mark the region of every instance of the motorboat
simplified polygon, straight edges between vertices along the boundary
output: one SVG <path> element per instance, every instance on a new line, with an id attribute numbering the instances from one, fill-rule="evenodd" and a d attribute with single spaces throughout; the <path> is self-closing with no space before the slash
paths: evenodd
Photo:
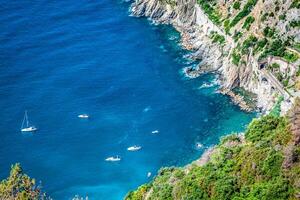
<path id="1" fill-rule="evenodd" d="M 133 145 L 135 146 L 128 147 L 127 150 L 130 151 L 137 151 L 141 149 L 141 146 L 139 146 Z"/>
<path id="2" fill-rule="evenodd" d="M 85 114 L 81 114 L 77 116 L 79 117 L 78 118 L 86 119 L 89 118 L 89 115 Z"/>
<path id="3" fill-rule="evenodd" d="M 111 156 L 113 157 L 109 157 L 105 159 L 105 161 L 114 162 L 120 161 L 122 159 L 118 156 L 115 157 Z"/>

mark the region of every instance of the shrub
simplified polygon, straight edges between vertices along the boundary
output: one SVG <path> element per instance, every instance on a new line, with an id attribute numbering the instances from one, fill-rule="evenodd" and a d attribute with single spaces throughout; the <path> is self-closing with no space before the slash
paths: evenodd
<path id="1" fill-rule="evenodd" d="M 241 5 L 240 1 L 236 1 L 235 3 L 234 1 L 233 8 L 236 10 L 240 9 L 240 5 Z"/>
<path id="2" fill-rule="evenodd" d="M 256 53 L 261 50 L 267 45 L 268 41 L 266 38 L 261 38 L 263 39 L 258 40 L 254 49 L 254 53 Z"/>
<path id="3" fill-rule="evenodd" d="M 241 59 L 241 55 L 238 53 L 234 51 L 232 54 L 232 59 L 233 65 L 234 63 L 237 67 L 238 66 Z"/>
<path id="4" fill-rule="evenodd" d="M 281 20 L 285 20 L 286 18 L 286 14 L 282 14 L 284 15 L 280 15 L 279 18 Z"/>
<path id="5" fill-rule="evenodd" d="M 248 16 L 245 21 L 242 27 L 243 28 L 247 30 L 249 30 L 251 25 L 255 20 L 255 18 L 251 16 Z"/>
<path id="6" fill-rule="evenodd" d="M 220 43 L 218 44 L 223 45 L 225 42 L 225 37 L 224 36 L 219 34 L 216 32 L 212 32 L 210 36 L 210 38 L 211 38 L 213 43 Z"/>
<path id="7" fill-rule="evenodd" d="M 255 36 L 251 35 L 243 42 L 242 48 L 241 51 L 242 49 L 242 54 L 246 54 L 250 52 L 249 51 L 250 48 L 255 46 L 258 40 Z"/>
<path id="8" fill-rule="evenodd" d="M 265 29 L 264 27 L 263 33 L 265 37 L 267 37 L 271 38 L 275 35 L 276 31 L 275 28 L 266 27 Z"/>
<path id="9" fill-rule="evenodd" d="M 223 24 L 225 29 L 226 34 L 229 34 L 230 28 L 230 20 L 228 19 L 226 19 Z"/>
<path id="10" fill-rule="evenodd" d="M 290 22 L 290 26 L 293 28 L 300 27 L 300 20 L 294 20 Z"/>
<path id="11" fill-rule="evenodd" d="M 233 37 L 234 41 L 236 42 L 242 37 L 243 33 L 241 32 L 236 32 Z"/>
<path id="12" fill-rule="evenodd" d="M 291 52 L 285 51 L 283 57 L 285 60 L 291 63 L 292 63 L 298 60 L 298 56 L 296 54 Z"/>
<path id="13" fill-rule="evenodd" d="M 293 0 L 292 4 L 291 4 L 290 8 L 295 8 L 300 9 L 300 0 Z"/>

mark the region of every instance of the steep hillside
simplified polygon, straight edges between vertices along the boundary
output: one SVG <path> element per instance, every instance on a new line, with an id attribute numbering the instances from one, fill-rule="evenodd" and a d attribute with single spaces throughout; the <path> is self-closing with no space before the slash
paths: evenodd
<path id="1" fill-rule="evenodd" d="M 151 18 L 154 22 L 171 24 L 181 33 L 183 46 L 188 49 L 194 50 L 193 58 L 203 60 L 197 68 L 192 67 L 185 69 L 186 74 L 192 78 L 199 76 L 202 72 L 214 71 L 220 74 L 224 93 L 227 93 L 234 97 L 231 93 L 235 88 L 239 90 L 243 89 L 256 95 L 257 105 L 263 112 L 269 112 L 276 103 L 279 97 L 283 96 L 282 107 L 282 112 L 285 113 L 290 108 L 296 96 L 300 96 L 299 90 L 300 88 L 300 51 L 299 47 L 300 41 L 300 31 L 299 27 L 300 13 L 300 5 L 299 0 L 207 0 L 137 0 L 132 7 L 132 13 L 137 16 L 145 16 Z M 241 99 L 238 103 L 244 103 Z"/>
<path id="2" fill-rule="evenodd" d="M 248 127 L 244 135 L 231 135 L 223 138 L 218 146 L 211 150 L 200 159 L 185 167 L 181 168 L 170 167 L 161 169 L 156 177 L 151 182 L 141 186 L 135 191 L 128 193 L 126 200 L 159 199 L 195 199 L 236 200 L 245 199 L 254 200 L 270 199 L 275 200 L 300 199 L 300 131 L 293 132 L 289 123 L 289 119 L 271 114 L 260 118 L 253 120 Z M 291 116 L 298 116 L 290 119 L 300 118 L 299 111 L 295 108 L 292 112 Z"/>

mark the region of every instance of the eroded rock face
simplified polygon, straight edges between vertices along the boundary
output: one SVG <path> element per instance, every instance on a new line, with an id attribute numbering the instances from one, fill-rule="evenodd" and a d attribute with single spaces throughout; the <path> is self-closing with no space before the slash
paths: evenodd
<path id="1" fill-rule="evenodd" d="M 132 13 L 136 16 L 144 16 L 150 18 L 157 23 L 171 24 L 179 26 L 183 26 L 187 27 L 192 26 L 195 22 L 195 0 L 179 0 L 172 3 L 168 3 L 162 0 L 138 0 L 133 3 L 132 8 Z"/>
<path id="2" fill-rule="evenodd" d="M 202 60 L 201 67 L 196 68 L 196 71 L 192 72 L 192 77 L 197 77 L 201 73 L 205 71 L 214 71 L 220 68 L 222 64 L 222 52 L 217 44 L 212 44 L 209 38 L 208 33 L 208 29 L 213 30 L 209 27 L 213 24 L 206 25 L 206 23 L 199 24 L 201 17 L 198 13 L 200 8 L 195 5 L 197 5 L 195 0 L 179 0 L 173 4 L 169 4 L 162 0 L 138 0 L 133 3 L 131 8 L 133 15 L 138 16 L 144 16 L 149 18 L 156 23 L 170 24 L 174 26 L 181 34 L 181 41 L 184 48 L 195 51 L 194 58 Z"/>
<path id="3" fill-rule="evenodd" d="M 198 77 L 201 73 L 210 72 L 216 72 L 220 74 L 220 77 L 222 88 L 231 89 L 235 87 L 241 87 L 257 95 L 257 105 L 263 113 L 270 111 L 275 104 L 278 91 L 274 88 L 270 82 L 266 81 L 264 74 L 259 69 L 258 58 L 250 54 L 247 59 L 246 63 L 236 66 L 231 62 L 231 54 L 233 50 L 237 45 L 230 36 L 226 35 L 223 30 L 211 22 L 196 2 L 196 0 L 136 0 L 132 5 L 132 13 L 136 16 L 144 16 L 149 18 L 156 23 L 171 24 L 181 33 L 181 41 L 184 48 L 194 51 L 193 58 L 201 60 L 200 65 L 195 68 L 187 68 L 183 71 L 191 78 Z M 225 38 L 225 42 L 223 46 L 212 42 L 210 38 L 210 34 L 212 31 L 224 36 Z"/>

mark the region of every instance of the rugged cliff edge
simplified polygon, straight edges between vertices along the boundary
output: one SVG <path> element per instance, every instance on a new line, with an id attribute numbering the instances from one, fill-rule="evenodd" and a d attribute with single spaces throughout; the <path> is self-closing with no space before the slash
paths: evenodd
<path id="1" fill-rule="evenodd" d="M 289 81 L 298 84 L 300 79 L 296 77 L 297 70 L 300 71 L 297 67 L 298 61 L 294 65 L 268 55 L 265 59 L 265 63 L 260 59 L 262 52 L 256 53 L 257 49 L 260 44 L 261 34 L 260 30 L 262 22 L 258 24 L 259 18 L 253 23 L 261 14 L 255 15 L 257 13 L 261 13 L 268 9 L 267 5 L 268 1 L 255 1 L 255 6 L 250 13 L 255 16 L 251 21 L 253 24 L 251 29 L 247 30 L 243 27 L 248 19 L 242 19 L 240 23 L 235 26 L 234 32 L 226 29 L 221 25 L 216 25 L 218 21 L 213 22 L 210 18 L 215 19 L 213 5 L 219 4 L 219 12 L 226 12 L 228 16 L 232 11 L 229 12 L 230 6 L 234 3 L 239 2 L 243 5 L 246 1 L 206 1 L 199 0 L 198 4 L 195 0 L 136 0 L 132 6 L 132 13 L 136 16 L 144 16 L 150 18 L 156 23 L 171 24 L 182 34 L 182 43 L 185 48 L 195 51 L 194 57 L 202 60 L 201 64 L 195 69 L 189 67 L 185 70 L 188 76 L 195 77 L 204 72 L 215 72 L 219 73 L 224 93 L 228 93 L 234 88 L 242 88 L 257 95 L 257 107 L 264 112 L 269 112 L 276 103 L 279 96 L 283 96 L 282 107 L 282 113 L 285 113 L 291 106 L 295 96 L 299 96 L 298 87 L 294 93 L 288 91 L 278 79 L 276 75 L 272 74 L 269 70 L 265 70 L 266 64 L 270 66 L 278 61 L 282 62 L 279 70 L 281 74 L 286 73 L 280 68 L 288 68 Z M 300 33 L 297 29 L 288 34 L 296 35 Z M 256 44 L 252 41 L 248 42 L 254 34 Z M 232 18 L 228 17 L 223 19 L 224 23 Z M 285 4 L 292 4 L 292 1 L 287 1 Z M 237 53 L 242 48 L 244 53 Z M 283 31 L 282 36 L 289 31 Z M 273 40 L 269 39 L 271 47 Z M 282 6 L 284 4 L 282 1 L 279 6 Z M 211 6 L 208 2 L 214 2 Z M 296 37 L 296 41 L 300 38 Z"/>
<path id="2" fill-rule="evenodd" d="M 162 168 L 154 179 L 150 182 L 141 186 L 136 190 L 128 193 L 125 200 L 163 200 L 167 199 L 172 200 L 180 199 L 199 200 L 259 200 L 263 199 L 282 200 L 293 200 L 300 199 L 300 104 L 295 105 L 288 117 L 281 117 L 272 114 L 264 116 L 262 118 L 253 120 L 248 127 L 244 135 L 230 135 L 222 139 L 219 145 L 208 150 L 200 159 L 195 161 L 191 164 L 184 167 L 176 167 Z"/>
<path id="3" fill-rule="evenodd" d="M 162 199 L 200 199 L 257 200 L 262 199 L 283 200 L 288 199 L 293 200 L 300 199 L 300 110 L 299 94 L 300 86 L 300 31 L 299 27 L 300 9 L 300 0 L 196 0 L 136 0 L 132 5 L 132 13 L 136 16 L 145 16 L 157 23 L 171 24 L 181 33 L 183 47 L 194 51 L 193 57 L 203 60 L 196 69 L 192 68 L 185 69 L 186 75 L 194 78 L 205 72 L 215 72 L 219 74 L 223 93 L 229 95 L 241 104 L 245 103 L 242 96 L 235 94 L 236 89 L 243 89 L 256 95 L 257 106 L 264 113 L 270 113 L 251 122 L 244 135 L 230 135 L 222 139 L 219 145 L 206 151 L 200 159 L 182 168 L 174 167 L 161 169 L 156 177 L 150 182 L 127 194 L 125 200 Z M 249 109 L 245 105 L 243 109 Z"/>

